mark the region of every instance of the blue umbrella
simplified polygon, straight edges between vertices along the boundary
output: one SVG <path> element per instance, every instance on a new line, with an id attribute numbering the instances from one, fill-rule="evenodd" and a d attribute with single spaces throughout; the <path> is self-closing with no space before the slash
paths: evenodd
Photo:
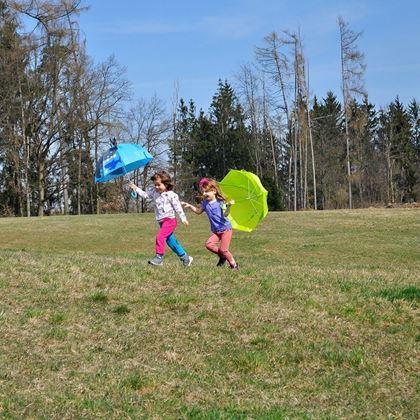
<path id="1" fill-rule="evenodd" d="M 114 143 L 114 146 L 102 155 L 97 164 L 95 176 L 95 183 L 100 183 L 109 181 L 125 175 L 135 170 L 146 166 L 153 158 L 149 152 L 137 144 L 125 143 L 118 144 Z"/>

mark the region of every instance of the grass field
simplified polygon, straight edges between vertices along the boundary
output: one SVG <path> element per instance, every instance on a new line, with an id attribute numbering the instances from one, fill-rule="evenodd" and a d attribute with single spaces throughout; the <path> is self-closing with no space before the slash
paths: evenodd
<path id="1" fill-rule="evenodd" d="M 190 215 L 190 228 L 178 227 L 178 237 L 195 259 L 192 268 L 185 270 L 174 256 L 168 253 L 164 267 L 149 267 L 146 261 L 153 253 L 155 226 L 152 215 L 117 215 L 0 220 L 0 418 L 181 418 L 208 419 L 265 418 L 419 418 L 419 375 L 420 210 L 412 209 L 271 213 L 253 234 L 236 232 L 231 249 L 241 265 L 240 272 L 214 268 L 217 259 L 205 250 L 203 244 L 209 233 L 207 218 Z"/>

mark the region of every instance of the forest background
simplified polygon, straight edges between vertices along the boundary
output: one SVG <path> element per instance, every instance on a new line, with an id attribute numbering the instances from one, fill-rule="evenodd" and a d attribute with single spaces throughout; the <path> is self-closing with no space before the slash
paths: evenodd
<path id="1" fill-rule="evenodd" d="M 134 181 L 145 189 L 154 170 L 165 168 L 173 175 L 179 195 L 186 199 L 194 199 L 199 178 L 205 176 L 221 180 L 230 168 L 246 169 L 257 174 L 269 192 L 269 210 L 325 209 L 409 205 L 417 200 L 420 194 L 420 109 L 416 98 L 404 104 L 397 96 L 386 106 L 379 107 L 371 102 L 364 81 L 367 60 L 359 47 L 362 34 L 352 29 L 344 17 L 336 17 L 339 36 L 341 92 L 329 91 L 323 98 L 313 95 L 310 84 L 310 70 L 299 28 L 269 32 L 254 49 L 252 61 L 240 66 L 230 80 L 215 80 L 215 91 L 209 110 L 199 109 L 194 100 L 181 97 L 178 84 L 174 81 L 172 100 L 168 103 L 155 95 L 147 99 L 134 98 L 132 86 L 124 69 L 113 56 L 97 64 L 87 53 L 86 42 L 79 25 L 81 13 L 90 13 L 81 1 L 73 0 L 14 1 L 0 0 L 0 215 L 19 216 L 147 211 L 147 203 L 132 200 L 123 179 L 102 185 L 93 183 L 95 164 L 112 139 L 137 143 L 147 148 L 155 158 L 146 168 L 133 174 Z"/>

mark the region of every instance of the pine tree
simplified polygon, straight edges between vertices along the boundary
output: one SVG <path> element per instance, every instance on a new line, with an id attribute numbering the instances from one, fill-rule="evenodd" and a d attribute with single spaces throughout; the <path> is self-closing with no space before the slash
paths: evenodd
<path id="1" fill-rule="evenodd" d="M 361 185 L 359 188 L 359 205 L 369 204 L 370 205 L 382 200 L 380 192 L 381 188 L 381 177 L 380 173 L 381 167 L 381 162 L 376 145 L 376 139 L 379 121 L 377 112 L 374 105 L 369 102 L 367 96 L 361 106 L 361 111 L 363 115 L 364 125 L 361 140 L 361 176 Z"/>
<path id="2" fill-rule="evenodd" d="M 357 207 L 362 207 L 371 203 L 371 199 L 368 193 L 368 183 L 373 173 L 369 171 L 369 166 L 376 164 L 373 160 L 374 156 L 374 137 L 377 124 L 376 112 L 373 105 L 368 102 L 367 98 L 360 104 L 354 101 L 350 104 L 348 126 L 349 134 L 352 139 L 352 146 L 350 150 L 353 159 L 352 168 L 353 168 L 351 180 L 358 190 L 358 201 L 355 203 Z"/>
<path id="3" fill-rule="evenodd" d="M 318 198 L 318 208 L 326 209 L 331 208 L 340 208 L 345 207 L 347 196 L 345 170 L 344 172 L 346 155 L 345 144 L 342 140 L 344 125 L 342 108 L 337 98 L 332 92 L 329 92 L 321 105 L 315 97 L 312 112 L 312 117 L 314 132 L 314 139 L 315 159 L 317 163 L 317 178 L 319 191 Z"/>
<path id="4" fill-rule="evenodd" d="M 195 157 L 196 153 L 195 149 L 196 145 L 193 133 L 197 124 L 195 101 L 191 100 L 187 105 L 182 98 L 179 105 L 176 127 L 177 135 L 177 159 L 179 166 L 177 176 L 177 189 L 186 199 L 190 199 L 192 196 L 193 187 L 196 182 L 196 168 Z"/>
<path id="5" fill-rule="evenodd" d="M 399 192 L 399 201 L 402 202 L 414 201 L 414 187 L 416 182 L 415 169 L 415 160 L 416 162 L 415 150 L 411 141 L 411 129 L 409 116 L 403 105 L 397 96 L 395 101 L 389 105 L 390 125 L 390 133 L 392 145 L 391 151 L 398 165 L 398 171 L 396 174 L 396 181 Z"/>
<path id="6" fill-rule="evenodd" d="M 210 117 L 213 127 L 212 133 L 213 137 L 212 145 L 213 149 L 208 151 L 212 156 L 212 162 L 209 166 L 209 175 L 217 179 L 221 179 L 225 176 L 229 169 L 250 169 L 251 160 L 250 135 L 245 125 L 245 119 L 242 108 L 239 103 L 234 91 L 227 81 L 223 82 L 219 80 L 219 86 L 218 90 L 214 96 L 210 109 Z"/>
<path id="7" fill-rule="evenodd" d="M 18 24 L 7 3 L 0 0 L 0 214 L 8 214 L 23 215 L 25 204 L 25 189 L 28 190 L 28 185 L 24 183 L 22 179 L 28 179 L 24 174 L 28 174 L 21 157 L 26 155 L 24 138 L 25 136 L 21 112 L 23 100 L 21 86 L 23 82 L 26 59 L 21 40 L 17 32 Z"/>
<path id="8" fill-rule="evenodd" d="M 387 179 L 386 194 L 388 203 L 400 203 L 413 201 L 415 198 L 414 188 L 416 183 L 416 154 L 412 142 L 412 135 L 409 115 L 398 97 L 386 109 L 380 112 L 380 125 L 378 131 L 378 143 L 384 157 L 386 178 Z"/>

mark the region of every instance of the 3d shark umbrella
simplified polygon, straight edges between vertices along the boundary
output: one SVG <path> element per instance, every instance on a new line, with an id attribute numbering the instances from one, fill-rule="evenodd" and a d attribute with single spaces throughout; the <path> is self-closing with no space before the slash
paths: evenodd
<path id="1" fill-rule="evenodd" d="M 263 186 L 259 178 L 253 173 L 242 170 L 230 170 L 229 172 L 219 184 L 223 193 L 229 200 L 233 199 L 235 203 L 231 208 L 229 218 L 234 229 L 250 232 L 255 229 L 259 222 L 266 217 L 268 212 L 267 199 L 268 192 Z"/>
<path id="2" fill-rule="evenodd" d="M 107 182 L 130 173 L 147 165 L 153 158 L 149 152 L 139 145 L 130 143 L 122 143 L 117 145 L 114 140 L 113 146 L 104 153 L 98 161 L 95 176 L 95 182 L 100 183 Z"/>

